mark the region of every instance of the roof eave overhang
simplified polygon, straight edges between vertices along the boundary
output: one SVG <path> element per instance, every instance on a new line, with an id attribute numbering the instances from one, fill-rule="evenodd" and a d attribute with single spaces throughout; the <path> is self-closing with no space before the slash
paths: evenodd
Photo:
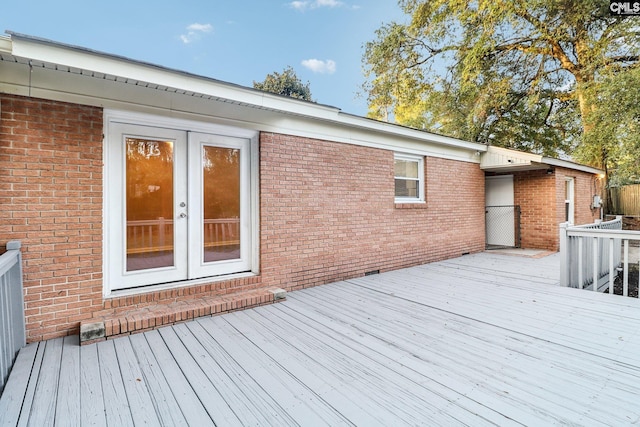
<path id="1" fill-rule="evenodd" d="M 304 117 L 368 131 L 412 139 L 418 142 L 430 143 L 465 150 L 479 154 L 488 150 L 485 145 L 461 140 L 389 123 L 366 118 L 341 112 L 340 108 L 285 97 L 222 81 L 123 57 L 104 53 L 13 32 L 7 32 L 11 38 L 0 37 L 0 52 L 4 50 L 15 57 L 42 62 L 52 67 L 65 66 L 79 74 L 88 73 L 98 73 L 110 79 L 137 85 L 144 83 L 162 88 L 169 88 L 199 97 L 203 97 L 283 114 Z"/>
<path id="2" fill-rule="evenodd" d="M 486 167 L 481 166 L 481 169 L 486 172 L 498 173 L 513 172 L 518 172 L 549 169 L 551 167 L 544 163 L 532 162 L 521 164 L 513 164 L 495 165 L 490 167 Z"/>
<path id="3" fill-rule="evenodd" d="M 570 161 L 557 159 L 534 154 L 498 147 L 491 146 L 481 160 L 480 168 L 486 172 L 498 173 L 505 172 L 516 172 L 549 169 L 559 167 L 599 175 L 604 173 L 602 170 Z"/>
<path id="4" fill-rule="evenodd" d="M 579 164 L 574 162 L 557 159 L 545 157 L 544 156 L 543 161 L 550 166 L 557 167 L 561 167 L 575 170 L 602 176 L 605 174 L 604 170 L 585 165 Z"/>

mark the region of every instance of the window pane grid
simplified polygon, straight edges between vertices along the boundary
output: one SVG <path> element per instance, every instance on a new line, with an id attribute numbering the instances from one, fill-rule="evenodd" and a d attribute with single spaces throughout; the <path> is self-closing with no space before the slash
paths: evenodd
<path id="1" fill-rule="evenodd" d="M 394 167 L 395 195 L 396 201 L 415 202 L 422 202 L 423 198 L 422 189 L 424 181 L 423 164 L 423 158 L 419 156 L 399 154 L 396 154 L 394 158 Z"/>

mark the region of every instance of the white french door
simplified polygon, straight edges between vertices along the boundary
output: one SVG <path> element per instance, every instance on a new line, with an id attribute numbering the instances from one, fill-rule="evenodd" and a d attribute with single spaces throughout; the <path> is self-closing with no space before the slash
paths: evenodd
<path id="1" fill-rule="evenodd" d="M 197 278 L 251 270 L 251 227 L 249 179 L 250 159 L 249 147 L 250 143 L 249 139 L 190 132 L 188 138 L 188 157 L 190 190 L 188 196 L 191 215 L 188 222 L 189 230 L 189 278 Z"/>
<path id="2" fill-rule="evenodd" d="M 110 291 L 188 280 L 251 270 L 250 157 L 250 139 L 122 123 L 109 123 L 108 172 L 107 240 L 109 281 Z"/>

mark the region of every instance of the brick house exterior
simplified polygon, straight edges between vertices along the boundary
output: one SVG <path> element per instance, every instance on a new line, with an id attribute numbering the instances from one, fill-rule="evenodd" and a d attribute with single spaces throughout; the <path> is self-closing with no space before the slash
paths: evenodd
<path id="1" fill-rule="evenodd" d="M 0 45 L 0 248 L 13 239 L 22 241 L 27 340 L 31 342 L 78 333 L 82 325 L 100 325 L 98 340 L 194 318 L 274 302 L 283 290 L 289 291 L 454 257 L 485 249 L 485 173 L 479 163 L 487 147 L 349 115 L 334 108 L 282 97 L 53 42 L 13 34 Z M 247 161 L 251 232 L 250 266 L 233 274 L 212 274 L 145 286 L 119 285 L 117 240 L 124 226 L 113 201 L 121 197 L 116 171 L 124 165 L 113 149 L 117 126 L 130 116 L 136 125 L 178 129 L 189 138 L 198 132 L 226 132 L 246 139 L 252 157 Z M 561 197 L 560 176 L 567 171 L 556 168 L 556 187 L 548 186 L 551 178 L 533 173 L 517 178 L 516 197 L 525 208 L 528 193 L 538 194 L 551 203 Z M 420 166 L 416 200 L 398 198 L 397 154 Z M 533 231 L 526 242 L 553 250 L 557 236 L 539 234 L 534 206 L 522 218 Z M 577 195 L 592 183 L 586 179 L 577 183 Z M 580 221 L 592 218 L 578 208 L 576 216 Z M 544 212 L 545 227 L 555 220 Z M 412 186 L 400 176 L 400 185 Z M 562 212 L 554 208 L 556 221 Z"/>
<path id="2" fill-rule="evenodd" d="M 515 203 L 521 207 L 521 246 L 525 248 L 536 248 L 554 251 L 559 251 L 559 235 L 558 224 L 566 221 L 565 212 L 565 178 L 573 178 L 575 182 L 575 224 L 589 224 L 600 218 L 600 209 L 593 208 L 593 195 L 601 195 L 600 180 L 591 173 L 557 167 L 549 175 L 546 170 L 538 170 L 514 173 L 514 187 Z"/>
<path id="3" fill-rule="evenodd" d="M 0 161 L 2 201 L 0 209 L 2 220 L 0 246 L 11 240 L 20 240 L 23 246 L 26 319 L 29 342 L 78 333 L 80 323 L 102 318 L 115 318 L 133 310 L 159 305 L 196 302 L 206 296 L 223 295 L 274 287 L 293 290 L 356 277 L 373 270 L 385 271 L 480 251 L 484 248 L 483 207 L 483 173 L 475 163 L 427 157 L 425 163 L 427 198 L 425 205 L 394 204 L 393 151 L 266 132 L 260 133 L 260 274 L 252 277 L 221 280 L 169 290 L 151 291 L 120 297 L 103 298 L 103 113 L 101 108 L 5 94 L 1 96 Z M 138 313 L 138 322 L 131 319 L 129 324 L 111 326 L 110 334 L 126 333 L 185 319 L 179 318 L 151 320 Z M 461 185 L 455 200 L 465 203 L 454 203 L 449 189 Z M 245 302 L 246 307 L 268 301 L 265 296 L 251 296 L 265 301 Z"/>
<path id="4" fill-rule="evenodd" d="M 551 251 L 559 251 L 559 224 L 567 221 L 567 202 L 570 197 L 573 214 L 571 221 L 575 224 L 589 224 L 601 218 L 601 209 L 594 206 L 594 196 L 602 195 L 602 171 L 574 163 L 500 148 L 490 147 L 480 166 L 488 176 L 513 176 L 513 205 L 520 207 L 520 246 L 524 248 L 543 249 Z M 567 181 L 571 181 L 573 188 L 571 195 L 567 195 Z"/>

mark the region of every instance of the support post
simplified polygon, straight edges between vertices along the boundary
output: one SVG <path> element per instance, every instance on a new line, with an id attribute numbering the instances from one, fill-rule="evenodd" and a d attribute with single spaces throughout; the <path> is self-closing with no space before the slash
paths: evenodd
<path id="1" fill-rule="evenodd" d="M 560 260 L 560 286 L 566 287 L 569 286 L 569 277 L 570 267 L 568 249 L 568 238 L 567 233 L 568 223 L 561 223 L 559 229 L 559 238 Z"/>

